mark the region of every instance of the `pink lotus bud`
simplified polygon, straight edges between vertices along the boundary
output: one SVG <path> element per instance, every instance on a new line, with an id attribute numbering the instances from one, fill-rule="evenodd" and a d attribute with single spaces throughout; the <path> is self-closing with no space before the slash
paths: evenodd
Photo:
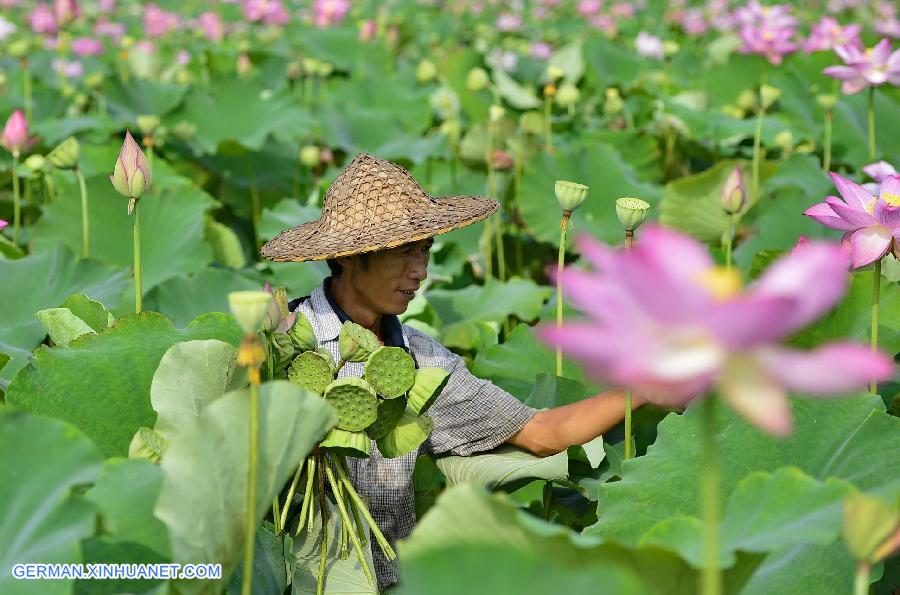
<path id="1" fill-rule="evenodd" d="M 29 128 L 24 114 L 22 110 L 16 109 L 8 119 L 6 123 L 0 139 L 0 143 L 17 158 L 21 152 L 28 144 L 28 136 Z"/>
<path id="2" fill-rule="evenodd" d="M 377 31 L 377 25 L 376 21 L 371 19 L 362 22 L 359 27 L 358 38 L 360 41 L 367 42 L 371 41 L 374 37 Z"/>
<path id="3" fill-rule="evenodd" d="M 148 161 L 138 145 L 131 136 L 130 132 L 126 131 L 126 137 L 116 162 L 114 172 L 109 178 L 118 192 L 124 196 L 132 199 L 136 199 L 149 190 L 152 183 L 152 174 Z M 129 201 L 129 214 L 133 208 L 133 201 Z"/>
<path id="4" fill-rule="evenodd" d="M 76 0 L 55 0 L 53 12 L 58 26 L 62 27 L 76 19 L 81 14 Z"/>
<path id="5" fill-rule="evenodd" d="M 739 166 L 735 166 L 727 178 L 723 187 L 721 194 L 721 204 L 724 211 L 729 214 L 733 214 L 738 212 L 746 205 L 746 193 L 742 174 Z"/>
<path id="6" fill-rule="evenodd" d="M 47 4 L 38 3 L 29 15 L 29 21 L 32 31 L 37 34 L 48 35 L 55 35 L 58 31 L 58 27 L 52 10 Z"/>
<path id="7" fill-rule="evenodd" d="M 0 219 L 0 230 L 8 226 L 8 222 L 4 220 Z"/>

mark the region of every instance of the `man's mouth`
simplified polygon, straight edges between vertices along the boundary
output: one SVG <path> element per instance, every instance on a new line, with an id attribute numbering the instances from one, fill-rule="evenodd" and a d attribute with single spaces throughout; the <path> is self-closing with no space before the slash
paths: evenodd
<path id="1" fill-rule="evenodd" d="M 402 290 L 402 289 L 397 291 L 411 297 L 415 297 L 415 291 L 417 291 L 413 289 L 407 290 Z"/>

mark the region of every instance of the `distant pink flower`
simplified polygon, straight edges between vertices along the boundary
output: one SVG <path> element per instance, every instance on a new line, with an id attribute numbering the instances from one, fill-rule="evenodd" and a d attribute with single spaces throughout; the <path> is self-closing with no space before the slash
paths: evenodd
<path id="1" fill-rule="evenodd" d="M 29 127 L 23 111 L 21 109 L 17 109 L 10 115 L 5 124 L 2 134 L 0 134 L 0 144 L 15 156 L 17 156 L 33 142 L 29 138 Z"/>
<path id="2" fill-rule="evenodd" d="M 510 32 L 519 30 L 522 25 L 522 18 L 519 14 L 513 13 L 503 13 L 498 16 L 495 25 L 498 31 L 503 32 Z"/>
<path id="3" fill-rule="evenodd" d="M 841 26 L 835 18 L 828 16 L 823 16 L 818 23 L 812 25 L 811 33 L 804 46 L 804 51 L 809 53 L 834 49 L 836 46 L 849 44 L 856 45 L 860 44 L 859 37 L 862 25 L 854 24 Z"/>
<path id="4" fill-rule="evenodd" d="M 125 35 L 126 29 L 124 24 L 110 21 L 104 17 L 100 17 L 94 26 L 94 33 L 98 35 L 102 35 L 118 39 Z"/>
<path id="5" fill-rule="evenodd" d="M 103 14 L 113 12 L 116 7 L 116 0 L 99 0 L 97 6 L 99 12 Z"/>
<path id="6" fill-rule="evenodd" d="M 579 0 L 577 7 L 578 13 L 584 17 L 590 17 L 599 13 L 603 4 L 602 0 Z"/>
<path id="7" fill-rule="evenodd" d="M 220 16 L 217 12 L 209 11 L 201 14 L 198 18 L 196 24 L 199 29 L 209 41 L 219 42 L 225 37 L 225 26 Z"/>
<path id="8" fill-rule="evenodd" d="M 877 20 L 874 24 L 874 28 L 877 34 L 882 36 L 894 38 L 900 38 L 900 21 L 895 17 Z"/>
<path id="9" fill-rule="evenodd" d="M 29 15 L 29 23 L 31 28 L 34 33 L 44 35 L 55 35 L 58 31 L 58 27 L 52 9 L 46 4 L 42 3 L 38 3 Z"/>
<path id="10" fill-rule="evenodd" d="M 617 25 L 614 19 L 607 15 L 599 14 L 589 18 L 588 22 L 590 26 L 604 33 L 606 36 L 611 38 L 616 36 L 618 29 Z"/>
<path id="11" fill-rule="evenodd" d="M 885 161 L 880 161 L 864 166 L 862 169 L 868 176 L 880 184 L 888 177 L 898 175 L 897 170 L 892 165 Z"/>
<path id="12" fill-rule="evenodd" d="M 92 38 L 84 37 L 75 39 L 72 43 L 72 50 L 75 55 L 81 57 L 102 55 L 104 51 L 104 47 L 101 41 Z"/>
<path id="13" fill-rule="evenodd" d="M 51 63 L 53 70 L 65 78 L 76 78 L 82 76 L 84 72 L 84 68 L 82 63 L 78 61 L 72 61 L 56 58 Z"/>
<path id="14" fill-rule="evenodd" d="M 634 16 L 635 12 L 635 7 L 631 3 L 625 2 L 618 2 L 610 7 L 610 13 L 613 17 L 626 18 L 630 18 Z"/>
<path id="15" fill-rule="evenodd" d="M 374 38 L 377 31 L 377 24 L 375 20 L 369 19 L 360 23 L 358 37 L 359 41 L 367 42 Z"/>
<path id="16" fill-rule="evenodd" d="M 318 28 L 323 28 L 343 22 L 347 14 L 352 6 L 350 0 L 315 0 L 313 5 L 314 15 L 314 23 Z"/>
<path id="17" fill-rule="evenodd" d="M 542 42 L 533 42 L 530 47 L 530 55 L 534 58 L 542 60 L 549 59 L 553 53 L 553 48 L 549 44 Z"/>
<path id="18" fill-rule="evenodd" d="M 645 57 L 658 60 L 664 59 L 664 51 L 663 42 L 661 38 L 652 35 L 644 31 L 640 31 L 637 36 L 635 42 L 635 48 L 638 54 Z"/>
<path id="19" fill-rule="evenodd" d="M 859 268 L 880 259 L 893 249 L 895 255 L 900 253 L 900 176 L 889 176 L 883 179 L 878 199 L 871 195 L 861 186 L 835 173 L 829 172 L 843 200 L 834 196 L 827 197 L 823 203 L 819 203 L 806 210 L 804 214 L 830 228 L 845 231 L 842 242 L 850 248 L 853 268 Z"/>
<path id="20" fill-rule="evenodd" d="M 8 226 L 8 222 L 4 220 L 0 219 L 0 230 L 1 230 Z"/>
<path id="21" fill-rule="evenodd" d="M 181 25 L 181 21 L 177 14 L 166 11 L 154 4 L 150 4 L 145 7 L 143 16 L 145 33 L 151 37 L 161 37 L 174 30 L 178 29 Z"/>
<path id="22" fill-rule="evenodd" d="M 763 56 L 772 64 L 780 65 L 785 55 L 795 51 L 796 46 L 792 40 L 796 32 L 797 19 L 791 14 L 791 6 L 787 4 L 781 5 L 763 6 L 756 0 L 750 0 L 748 4 L 735 10 L 734 16 L 740 26 L 739 35 L 742 42 L 739 52 L 746 54 L 751 53 Z"/>
<path id="23" fill-rule="evenodd" d="M 80 16 L 80 10 L 76 0 L 54 0 L 54 15 L 58 26 L 63 27 L 76 19 Z"/>
<path id="24" fill-rule="evenodd" d="M 705 18 L 702 10 L 697 8 L 692 8 L 684 11 L 680 21 L 681 29 L 687 34 L 693 36 L 703 34 L 708 30 L 709 26 Z"/>
<path id="25" fill-rule="evenodd" d="M 180 50 L 176 55 L 176 63 L 182 66 L 189 64 L 191 60 L 191 53 L 187 50 Z"/>
<path id="26" fill-rule="evenodd" d="M 715 266 L 705 247 L 693 239 L 655 225 L 647 227 L 634 248 L 617 251 L 584 236 L 576 243 L 597 272 L 588 272 L 568 267 L 559 279 L 570 302 L 588 315 L 585 321 L 538 326 L 538 337 L 585 364 L 590 375 L 645 396 L 653 402 L 678 406 L 714 389 L 721 399 L 750 422 L 769 433 L 781 436 L 791 433 L 792 424 L 787 392 L 794 391 L 817 397 L 843 394 L 864 387 L 869 380 L 889 378 L 893 371 L 892 359 L 865 346 L 847 342 L 831 343 L 808 352 L 783 346 L 780 342 L 826 313 L 841 299 L 848 285 L 847 255 L 838 245 L 813 241 L 776 260 L 755 283 L 742 292 L 735 275 Z"/>
<path id="27" fill-rule="evenodd" d="M 870 86 L 877 86 L 888 82 L 893 85 L 900 85 L 900 49 L 892 52 L 891 40 L 884 38 L 872 48 L 864 50 L 855 45 L 844 45 L 835 47 L 835 51 L 846 65 L 831 66 L 824 69 L 823 73 L 828 76 L 843 81 L 841 89 L 844 94 L 855 94 Z"/>
<path id="28" fill-rule="evenodd" d="M 734 18 L 739 25 L 750 25 L 755 27 L 780 28 L 796 27 L 797 20 L 791 13 L 791 5 L 787 4 L 763 6 L 758 0 L 750 0 L 746 5 L 738 8 L 734 12 Z"/>

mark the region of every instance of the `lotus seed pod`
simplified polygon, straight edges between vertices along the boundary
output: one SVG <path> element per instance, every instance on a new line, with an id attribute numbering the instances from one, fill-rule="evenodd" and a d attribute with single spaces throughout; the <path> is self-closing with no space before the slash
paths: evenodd
<path id="1" fill-rule="evenodd" d="M 486 88 L 490 80 L 488 73 L 483 68 L 477 67 L 471 69 L 468 73 L 466 79 L 466 88 L 470 91 L 476 92 Z"/>
<path id="2" fill-rule="evenodd" d="M 334 71 L 334 66 L 329 62 L 320 62 L 317 67 L 316 72 L 317 76 L 324 78 L 328 78 Z"/>
<path id="3" fill-rule="evenodd" d="M 777 88 L 770 85 L 762 85 L 760 89 L 760 96 L 763 109 L 769 109 L 780 97 L 783 93 Z"/>
<path id="4" fill-rule="evenodd" d="M 742 174 L 739 166 L 735 166 L 726 179 L 721 194 L 721 204 L 724 211 L 729 214 L 733 214 L 738 212 L 746 205 L 746 192 Z"/>
<path id="5" fill-rule="evenodd" d="M 434 79 L 437 73 L 437 69 L 433 62 L 426 59 L 423 59 L 418 65 L 416 72 L 416 78 L 419 83 L 427 83 Z"/>
<path id="6" fill-rule="evenodd" d="M 318 146 L 314 145 L 307 145 L 302 147 L 299 153 L 299 161 L 305 166 L 309 168 L 315 168 L 320 162 L 320 150 Z"/>
<path id="7" fill-rule="evenodd" d="M 321 347 L 317 347 L 314 351 L 324 358 L 329 365 L 334 376 L 338 372 L 337 365 L 333 357 L 331 352 L 327 348 Z"/>
<path id="8" fill-rule="evenodd" d="M 623 197 L 616 200 L 616 214 L 621 224 L 626 231 L 635 231 L 645 220 L 650 204 L 640 199 L 629 197 Z"/>
<path id="9" fill-rule="evenodd" d="M 568 107 L 577 103 L 580 98 L 580 91 L 574 84 L 568 83 L 564 83 L 559 88 L 555 97 L 556 103 L 564 107 Z"/>
<path id="10" fill-rule="evenodd" d="M 757 96 L 751 89 L 744 89 L 739 95 L 735 103 L 737 107 L 746 112 L 755 108 L 757 104 Z"/>
<path id="11" fill-rule="evenodd" d="M 322 395 L 327 387 L 334 379 L 333 363 L 321 353 L 317 351 L 307 351 L 294 358 L 288 369 L 288 380 L 294 384 L 317 394 Z"/>
<path id="12" fill-rule="evenodd" d="M 401 347 L 380 347 L 369 356 L 366 362 L 364 375 L 366 379 L 375 389 L 380 396 L 387 399 L 396 398 L 406 393 L 413 385 L 415 378 L 415 363 L 412 357 Z"/>
<path id="13" fill-rule="evenodd" d="M 519 121 L 519 125 L 526 133 L 534 135 L 539 135 L 543 133 L 545 128 L 543 115 L 539 112 L 535 110 L 531 110 L 523 113 L 520 117 Z"/>
<path id="14" fill-rule="evenodd" d="M 725 105 L 720 108 L 720 111 L 725 115 L 735 119 L 743 119 L 745 115 L 745 111 L 738 107 L 731 105 Z"/>
<path id="15" fill-rule="evenodd" d="M 271 294 L 261 291 L 239 291 L 229 293 L 228 297 L 230 310 L 244 333 L 248 334 L 257 332 L 265 316 L 271 301 Z"/>
<path id="16" fill-rule="evenodd" d="M 381 346 L 380 342 L 375 334 L 369 330 L 359 325 L 348 320 L 344 322 L 339 334 L 339 346 L 341 358 L 345 361 L 350 362 L 362 362 L 368 359 L 371 354 Z"/>
<path id="17" fill-rule="evenodd" d="M 37 173 L 45 170 L 46 164 L 46 160 L 42 155 L 34 154 L 25 159 L 23 165 L 29 169 L 33 173 Z"/>
<path id="18" fill-rule="evenodd" d="M 24 38 L 21 38 L 9 43 L 6 50 L 15 58 L 24 58 L 30 49 L 30 44 L 28 40 Z"/>
<path id="19" fill-rule="evenodd" d="M 335 427 L 328 433 L 322 441 L 319 446 L 327 449 L 332 452 L 345 456 L 357 458 L 368 458 L 371 453 L 371 440 L 365 432 L 351 432 Z"/>
<path id="20" fill-rule="evenodd" d="M 565 71 L 560 67 L 553 64 L 549 64 L 546 70 L 546 76 L 548 81 L 554 82 L 560 79 L 566 75 Z"/>
<path id="21" fill-rule="evenodd" d="M 302 61 L 304 73 L 308 75 L 315 75 L 318 70 L 319 61 L 317 59 L 309 57 L 305 57 Z"/>
<path id="22" fill-rule="evenodd" d="M 561 208 L 565 211 L 573 212 L 582 204 L 586 197 L 588 186 L 573 182 L 561 180 L 555 181 L 555 194 Z"/>
<path id="23" fill-rule="evenodd" d="M 820 107 L 827 111 L 832 111 L 835 107 L 838 101 L 838 96 L 835 94 L 822 94 L 816 96 L 816 100 Z"/>
<path id="24" fill-rule="evenodd" d="M 318 343 L 314 331 L 310 322 L 304 314 L 297 309 L 294 313 L 296 316 L 293 326 L 287 332 L 297 349 L 301 351 L 317 349 Z"/>
<path id="25" fill-rule="evenodd" d="M 774 144 L 783 150 L 786 151 L 793 149 L 794 143 L 794 138 L 792 132 L 789 130 L 783 130 L 776 134 L 773 140 Z"/>
<path id="26" fill-rule="evenodd" d="M 197 131 L 197 126 L 193 123 L 182 120 L 177 123 L 173 128 L 172 133 L 178 138 L 182 140 L 189 140 L 195 136 Z"/>
<path id="27" fill-rule="evenodd" d="M 128 454 L 128 458 L 141 458 L 148 459 L 152 462 L 158 464 L 168 447 L 168 442 L 163 436 L 151 428 L 145 427 L 140 427 L 133 437 L 129 445 Z"/>
<path id="28" fill-rule="evenodd" d="M 353 432 L 364 430 L 377 420 L 378 401 L 375 391 L 368 382 L 359 378 L 349 377 L 332 381 L 325 389 L 324 397 L 334 409 L 338 416 L 338 428 Z"/>
<path id="29" fill-rule="evenodd" d="M 372 439 L 380 439 L 395 427 L 398 421 L 402 418 L 407 406 L 407 397 L 401 397 L 396 399 L 379 399 L 377 415 L 376 421 L 371 424 L 366 430 L 367 435 Z"/>
<path id="30" fill-rule="evenodd" d="M 435 90 L 429 97 L 429 102 L 432 108 L 440 119 L 444 120 L 458 117 L 460 106 L 459 98 L 453 90 L 447 87 L 442 87 Z"/>
<path id="31" fill-rule="evenodd" d="M 498 122 L 504 117 L 505 113 L 505 109 L 501 106 L 496 104 L 492 104 L 489 109 L 489 122 Z"/>
<path id="32" fill-rule="evenodd" d="M 136 119 L 138 126 L 142 134 L 147 135 L 152 135 L 155 130 L 160 126 L 160 119 L 157 115 L 151 114 L 144 114 L 142 115 L 138 115 Z"/>
<path id="33" fill-rule="evenodd" d="M 412 411 L 418 415 L 423 414 L 427 411 L 439 395 L 446 385 L 450 376 L 449 372 L 439 367 L 425 367 L 417 370 L 414 383 L 409 392 L 408 399 L 409 406 Z"/>
<path id="34" fill-rule="evenodd" d="M 622 112 L 625 106 L 624 102 L 618 89 L 614 87 L 606 88 L 605 94 L 604 113 L 607 115 L 616 115 Z"/>
<path id="35" fill-rule="evenodd" d="M 439 129 L 442 134 L 446 135 L 451 144 L 455 145 L 459 143 L 461 136 L 461 128 L 459 120 L 456 118 L 451 118 L 442 122 Z"/>
<path id="36" fill-rule="evenodd" d="M 879 550 L 879 546 L 887 540 L 895 530 L 900 520 L 900 513 L 895 506 L 887 503 L 879 497 L 857 492 L 845 497 L 843 504 L 843 536 L 848 548 L 856 560 L 873 563 L 878 561 L 874 555 Z"/>
<path id="37" fill-rule="evenodd" d="M 680 45 L 676 42 L 671 40 L 667 40 L 663 42 L 663 52 L 665 57 L 670 57 L 676 54 L 680 49 Z"/>
<path id="38" fill-rule="evenodd" d="M 47 155 L 47 159 L 52 166 L 59 169 L 71 169 L 76 167 L 80 154 L 80 146 L 76 138 L 70 136 L 58 145 Z"/>
<path id="39" fill-rule="evenodd" d="M 407 410 L 395 427 L 383 437 L 377 441 L 378 449 L 385 458 L 396 458 L 414 451 L 427 439 L 434 427 L 432 419 L 426 415 L 416 416 Z"/>

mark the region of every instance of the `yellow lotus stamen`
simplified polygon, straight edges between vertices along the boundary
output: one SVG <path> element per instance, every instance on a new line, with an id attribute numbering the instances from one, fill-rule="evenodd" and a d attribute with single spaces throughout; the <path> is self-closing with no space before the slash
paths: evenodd
<path id="1" fill-rule="evenodd" d="M 893 207 L 900 206 L 900 194 L 892 193 L 882 193 L 881 198 L 889 205 Z M 874 209 L 874 200 L 871 205 Z"/>
<path id="2" fill-rule="evenodd" d="M 733 269 L 730 270 L 723 267 L 716 266 L 706 270 L 701 275 L 699 279 L 700 284 L 707 289 L 716 300 L 724 301 L 740 293 L 742 286 L 742 280 L 740 274 Z"/>

